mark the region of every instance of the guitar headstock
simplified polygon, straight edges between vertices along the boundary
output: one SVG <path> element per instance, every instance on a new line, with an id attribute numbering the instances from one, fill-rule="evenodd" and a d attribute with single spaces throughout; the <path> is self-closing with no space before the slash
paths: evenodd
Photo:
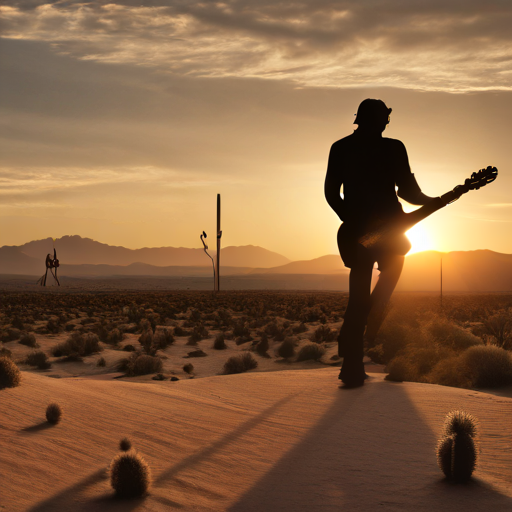
<path id="1" fill-rule="evenodd" d="M 497 167 L 488 166 L 487 168 L 479 170 L 478 172 L 474 172 L 471 177 L 465 180 L 464 186 L 468 190 L 477 190 L 482 187 L 492 182 L 497 178 L 498 172 Z"/>

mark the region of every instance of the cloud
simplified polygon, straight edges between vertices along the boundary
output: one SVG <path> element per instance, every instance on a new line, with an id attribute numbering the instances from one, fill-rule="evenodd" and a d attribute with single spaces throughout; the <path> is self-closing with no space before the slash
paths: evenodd
<path id="1" fill-rule="evenodd" d="M 62 2 L 47 4 L 30 1 L 8 3 L 2 8 L 4 21 L 3 37 L 48 42 L 58 52 L 86 60 L 144 66 L 188 76 L 215 77 L 253 77 L 293 80 L 304 86 L 353 87 L 373 85 L 456 92 L 486 90 L 511 90 L 512 56 L 512 4 L 507 0 L 422 1 L 416 0 L 318 0 L 283 2 L 247 1 L 198 2 L 176 1 L 166 2 L 145 2 L 141 7 L 139 1 L 78 3 Z"/>

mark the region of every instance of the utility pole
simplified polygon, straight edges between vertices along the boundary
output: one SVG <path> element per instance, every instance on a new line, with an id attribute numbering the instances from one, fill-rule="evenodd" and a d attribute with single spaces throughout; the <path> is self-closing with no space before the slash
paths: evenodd
<path id="1" fill-rule="evenodd" d="M 220 262 L 221 240 L 222 233 L 221 228 L 221 198 L 220 194 L 217 194 L 217 242 L 216 265 L 216 280 L 215 287 L 216 291 L 220 291 Z"/>
<path id="2" fill-rule="evenodd" d="M 443 256 L 441 253 L 440 264 L 440 307 L 442 311 L 443 305 L 443 268 L 442 266 Z"/>

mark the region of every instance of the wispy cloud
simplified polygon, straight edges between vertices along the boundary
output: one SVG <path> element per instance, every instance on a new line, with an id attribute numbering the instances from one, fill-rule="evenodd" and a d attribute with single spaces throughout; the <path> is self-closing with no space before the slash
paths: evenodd
<path id="1" fill-rule="evenodd" d="M 309 86 L 351 87 L 365 85 L 394 86 L 428 90 L 469 91 L 496 89 L 510 90 L 512 67 L 512 3 L 501 0 L 473 0 L 445 2 L 438 1 L 420 2 L 408 0 L 322 0 L 296 1 L 281 3 L 258 1 L 193 2 L 176 0 L 169 2 L 146 2 L 142 8 L 139 1 L 78 3 L 62 2 L 46 4 L 30 1 L 8 3 L 1 9 L 4 20 L 3 37 L 48 42 L 56 51 L 87 60 L 148 66 L 189 76 L 287 78 Z"/>
<path id="2" fill-rule="evenodd" d="M 492 208 L 510 208 L 512 207 L 512 203 L 491 203 L 493 204 L 488 204 L 485 206 Z"/>

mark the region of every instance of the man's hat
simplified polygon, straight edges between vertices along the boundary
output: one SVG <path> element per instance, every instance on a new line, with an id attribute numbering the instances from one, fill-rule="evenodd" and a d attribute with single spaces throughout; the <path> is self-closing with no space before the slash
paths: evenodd
<path id="1" fill-rule="evenodd" d="M 393 109 L 387 107 L 385 103 L 381 100 L 375 99 L 366 99 L 361 102 L 358 108 L 357 114 L 354 123 L 359 125 L 367 123 L 379 122 L 383 120 L 387 120 Z"/>

